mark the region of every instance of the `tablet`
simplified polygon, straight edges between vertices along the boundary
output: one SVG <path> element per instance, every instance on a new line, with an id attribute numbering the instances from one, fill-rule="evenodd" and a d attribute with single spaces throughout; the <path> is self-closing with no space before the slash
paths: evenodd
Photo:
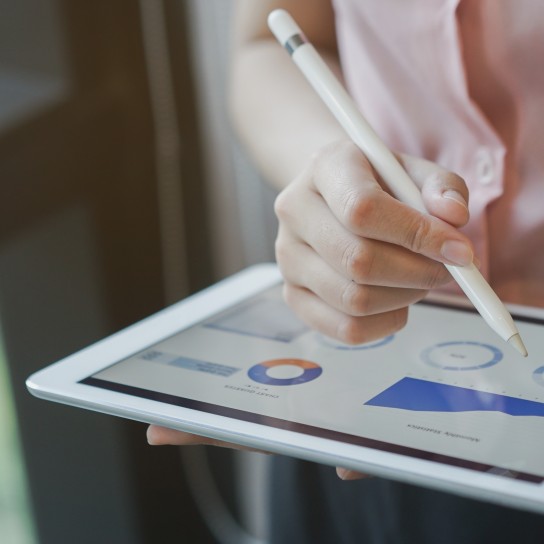
<path id="1" fill-rule="evenodd" d="M 481 317 L 457 298 L 435 297 L 412 306 L 407 326 L 402 331 L 377 341 L 357 346 L 343 345 L 312 330 L 296 317 L 282 301 L 281 278 L 275 264 L 253 266 L 116 334 L 32 375 L 26 383 L 31 393 L 45 399 L 190 432 L 269 451 L 538 512 L 544 512 L 544 310 L 517 306 L 510 307 L 530 355 L 525 360 L 494 334 Z"/>

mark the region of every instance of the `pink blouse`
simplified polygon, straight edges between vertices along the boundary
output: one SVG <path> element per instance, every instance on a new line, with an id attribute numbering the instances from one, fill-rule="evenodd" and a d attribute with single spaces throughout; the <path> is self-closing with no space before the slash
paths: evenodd
<path id="1" fill-rule="evenodd" d="M 470 191 L 470 222 L 464 230 L 473 241 L 484 274 L 504 301 L 544 306 L 544 1 L 533 0 L 334 0 L 340 54 L 347 85 L 368 120 L 392 149 L 432 160 L 464 177 Z"/>

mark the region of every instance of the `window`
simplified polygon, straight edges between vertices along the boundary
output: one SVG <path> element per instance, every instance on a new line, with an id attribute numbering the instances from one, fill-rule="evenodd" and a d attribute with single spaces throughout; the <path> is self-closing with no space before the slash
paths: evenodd
<path id="1" fill-rule="evenodd" d="M 17 424 L 9 380 L 8 371 L 4 352 L 0 342 L 0 527 L 2 527 L 2 538 L 11 544 L 31 544 L 36 542 L 27 492 L 27 485 L 18 433 Z"/>

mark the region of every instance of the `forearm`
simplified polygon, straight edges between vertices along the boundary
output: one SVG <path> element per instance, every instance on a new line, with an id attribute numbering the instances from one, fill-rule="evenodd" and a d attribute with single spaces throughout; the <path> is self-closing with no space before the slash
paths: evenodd
<path id="1" fill-rule="evenodd" d="M 230 109 L 234 125 L 247 150 L 264 176 L 279 189 L 285 187 L 307 165 L 313 153 L 328 143 L 346 135 L 320 99 L 311 88 L 287 54 L 273 38 L 267 39 L 263 38 L 240 46 L 233 57 L 230 87 Z M 338 60 L 333 53 L 324 51 L 323 56 L 336 72 L 340 73 Z"/>

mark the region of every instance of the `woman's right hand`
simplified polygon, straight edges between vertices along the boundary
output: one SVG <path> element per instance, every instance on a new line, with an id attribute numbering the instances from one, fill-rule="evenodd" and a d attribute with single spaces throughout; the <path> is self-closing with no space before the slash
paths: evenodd
<path id="1" fill-rule="evenodd" d="M 423 298 L 429 289 L 441 286 L 450 281 L 451 277 L 442 263 L 464 266 L 473 261 L 472 243 L 457 229 L 468 222 L 468 190 L 462 178 L 426 160 L 402 155 L 398 158 L 421 191 L 428 214 L 423 214 L 400 202 L 388 193 L 385 186 L 360 150 L 351 141 L 343 140 L 329 145 L 316 154 L 309 166 L 278 195 L 275 205 L 279 228 L 276 244 L 276 258 L 285 281 L 284 288 L 285 299 L 299 317 L 312 327 L 326 335 L 349 344 L 364 343 L 396 332 L 406 324 L 409 305 Z"/>
<path id="2" fill-rule="evenodd" d="M 351 142 L 333 143 L 316 155 L 311 165 L 279 195 L 275 205 L 280 224 L 276 247 L 278 262 L 285 279 L 285 295 L 288 302 L 302 319 L 325 334 L 348 343 L 361 343 L 390 334 L 403 326 L 406 321 L 408 305 L 422 298 L 428 289 L 447 283 L 450 278 L 442 262 L 465 265 L 473 259 L 470 241 L 456 229 L 468 220 L 466 185 L 460 178 L 427 161 L 401 156 L 402 164 L 421 188 L 425 203 L 431 215 L 422 214 L 397 201 L 384 190 L 365 157 Z M 148 442 L 154 445 L 187 445 L 202 444 L 248 449 L 239 446 L 152 425 L 148 429 Z M 354 471 L 337 468 L 338 477 L 348 480 L 366 477 Z"/>

